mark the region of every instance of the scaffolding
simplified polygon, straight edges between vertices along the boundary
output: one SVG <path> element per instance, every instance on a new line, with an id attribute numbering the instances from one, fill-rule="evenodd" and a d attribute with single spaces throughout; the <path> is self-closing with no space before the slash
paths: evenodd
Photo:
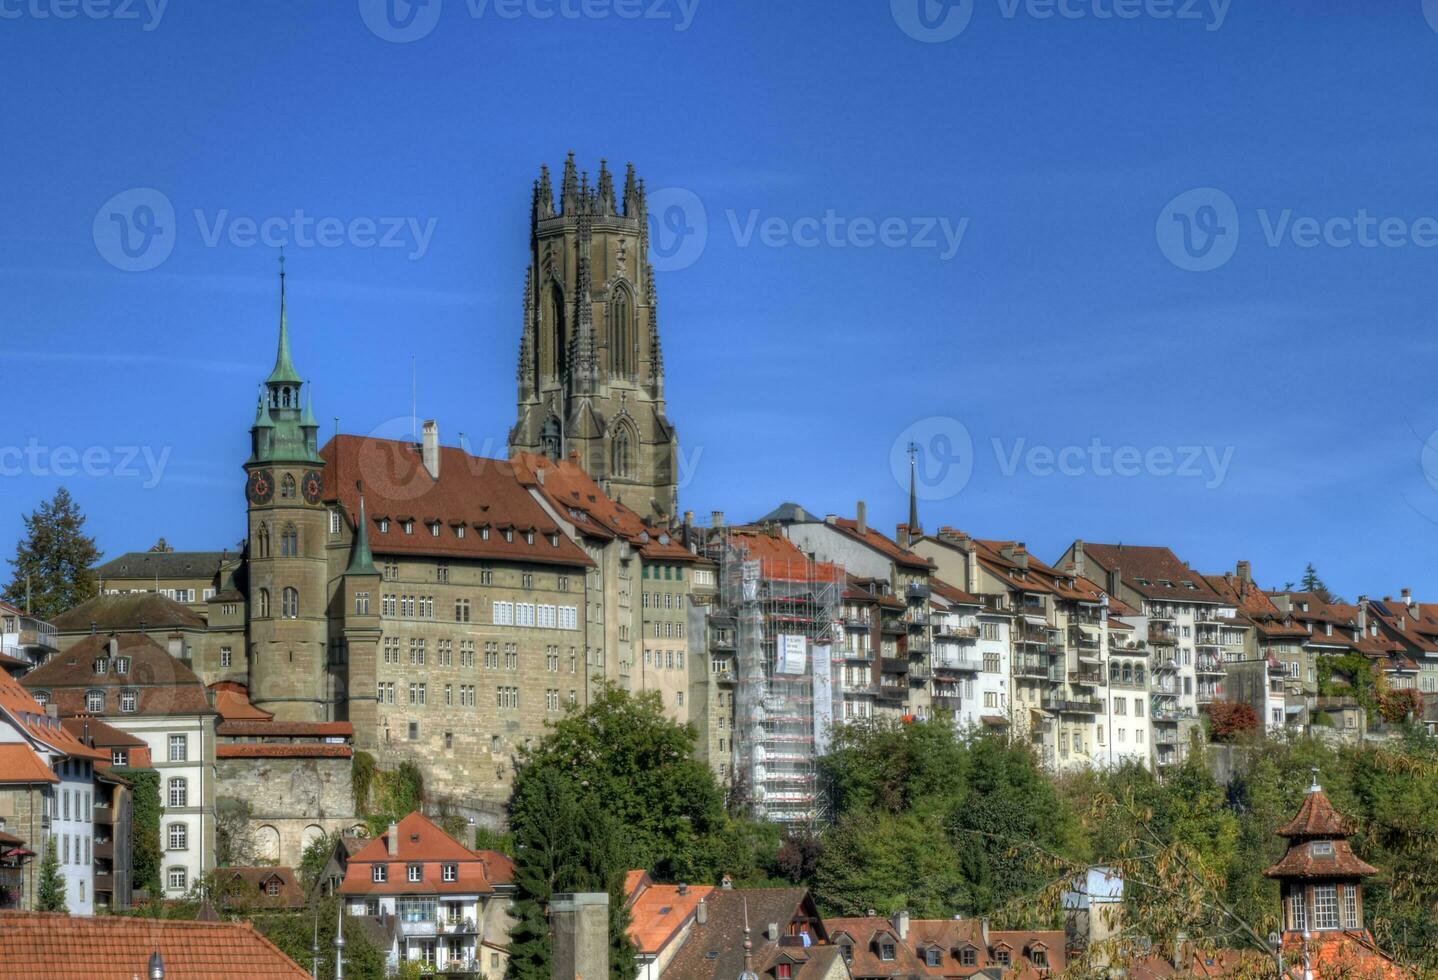
<path id="1" fill-rule="evenodd" d="M 825 818 L 826 801 L 818 780 L 818 758 L 826 751 L 841 695 L 833 652 L 845 576 L 841 566 L 808 560 L 794 545 L 770 530 L 728 529 L 710 543 L 710 556 L 720 564 L 720 606 L 735 625 L 735 728 L 731 754 L 735 787 L 748 796 L 747 804 L 756 817 L 784 824 L 808 824 Z"/>

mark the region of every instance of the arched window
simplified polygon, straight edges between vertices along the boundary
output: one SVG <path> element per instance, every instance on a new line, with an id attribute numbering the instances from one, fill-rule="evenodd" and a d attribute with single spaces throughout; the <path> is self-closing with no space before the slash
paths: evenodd
<path id="1" fill-rule="evenodd" d="M 168 807 L 173 808 L 180 808 L 188 806 L 188 791 L 187 780 L 183 777 L 173 777 L 168 782 Z"/>
<path id="2" fill-rule="evenodd" d="M 633 467 L 633 450 L 629 430 L 621 426 L 615 433 L 613 439 L 611 468 L 612 476 L 619 477 L 627 477 L 632 475 Z"/>
<path id="3" fill-rule="evenodd" d="M 1143 686 L 1144 682 L 1144 668 L 1141 664 L 1135 666 L 1134 676 L 1136 685 Z"/>
<path id="4" fill-rule="evenodd" d="M 1130 664 L 1126 663 L 1123 666 L 1122 674 L 1124 683 L 1129 684 L 1133 683 L 1133 673 Z"/>
<path id="5" fill-rule="evenodd" d="M 561 378 L 566 372 L 567 342 L 567 332 L 564 320 L 564 306 L 563 297 L 557 285 L 552 285 L 543 308 L 543 317 L 540 327 L 539 371 L 541 380 L 552 378 Z"/>
<path id="6" fill-rule="evenodd" d="M 283 479 L 281 485 L 281 497 L 287 499 L 293 499 L 296 494 L 296 482 L 292 474 L 286 474 Z"/>
<path id="7" fill-rule="evenodd" d="M 627 287 L 621 284 L 615 287 L 609 306 L 609 336 L 608 341 L 611 375 L 618 377 L 628 377 L 634 375 L 634 337 L 632 305 Z"/>
<path id="8" fill-rule="evenodd" d="M 269 529 L 267 523 L 262 522 L 257 529 L 257 545 L 258 557 L 262 558 L 266 558 L 270 556 L 271 546 Z"/>
<path id="9" fill-rule="evenodd" d="M 1120 667 L 1117 661 L 1111 661 L 1109 672 L 1111 682 L 1117 683 L 1120 679 Z"/>
<path id="10" fill-rule="evenodd" d="M 291 587 L 286 587 L 282 593 L 282 618 L 289 619 L 294 619 L 298 617 L 298 595 L 297 590 Z"/>
<path id="11" fill-rule="evenodd" d="M 260 588 L 258 595 L 258 610 L 257 614 L 258 618 L 268 618 L 270 615 L 270 597 L 269 590 L 265 588 Z"/>
<path id="12" fill-rule="evenodd" d="M 543 448 L 543 453 L 548 459 L 559 461 L 562 450 L 559 422 L 555 419 L 550 417 L 545 423 L 542 429 L 541 439 Z"/>
<path id="13" fill-rule="evenodd" d="M 299 555 L 297 529 L 293 523 L 287 523 L 282 531 L 281 544 L 281 557 L 295 557 Z"/>

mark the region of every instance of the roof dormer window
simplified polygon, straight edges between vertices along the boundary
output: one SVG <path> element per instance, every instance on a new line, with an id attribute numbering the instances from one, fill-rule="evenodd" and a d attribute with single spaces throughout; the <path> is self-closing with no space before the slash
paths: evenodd
<path id="1" fill-rule="evenodd" d="M 506 528 L 504 532 L 504 537 L 506 542 L 513 542 L 513 528 Z"/>
<path id="2" fill-rule="evenodd" d="M 430 529 L 432 537 L 440 537 L 440 523 L 436 521 L 430 524 Z"/>
<path id="3" fill-rule="evenodd" d="M 114 663 L 114 673 L 118 675 L 124 675 L 129 673 L 130 657 L 116 657 Z"/>
<path id="4" fill-rule="evenodd" d="M 414 523 L 412 520 L 407 520 L 403 522 L 403 532 L 407 535 L 412 535 Z"/>
<path id="5" fill-rule="evenodd" d="M 94 665 L 94 672 L 98 675 L 106 674 L 108 670 L 108 659 L 104 657 L 100 657 L 95 660 Z"/>
<path id="6" fill-rule="evenodd" d="M 455 528 L 456 537 L 463 539 L 466 535 L 466 525 L 460 524 Z"/>
<path id="7" fill-rule="evenodd" d="M 488 540 L 490 536 L 490 528 L 487 526 L 480 528 L 481 538 L 483 540 Z"/>
<path id="8" fill-rule="evenodd" d="M 525 531 L 525 542 L 529 545 L 533 545 L 535 540 L 534 530 Z"/>
<path id="9" fill-rule="evenodd" d="M 378 521 L 378 526 L 380 533 L 388 533 L 389 529 L 389 521 L 386 517 Z"/>

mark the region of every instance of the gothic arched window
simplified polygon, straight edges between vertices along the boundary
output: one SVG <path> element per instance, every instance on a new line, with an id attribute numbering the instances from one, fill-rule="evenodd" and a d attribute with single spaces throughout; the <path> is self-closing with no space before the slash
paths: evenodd
<path id="1" fill-rule="evenodd" d="M 1111 682 L 1116 683 L 1120 681 L 1120 664 L 1116 661 L 1111 661 L 1109 672 Z"/>
<path id="2" fill-rule="evenodd" d="M 257 545 L 258 557 L 262 558 L 266 558 L 270 556 L 271 545 L 269 529 L 267 524 L 262 521 L 257 530 Z"/>
<path id="3" fill-rule="evenodd" d="M 283 528 L 281 539 L 281 557 L 297 557 L 299 554 L 297 529 L 293 523 L 289 523 Z"/>
<path id="4" fill-rule="evenodd" d="M 281 483 L 281 497 L 287 499 L 293 499 L 296 494 L 296 482 L 292 474 L 286 474 Z"/>
<path id="5" fill-rule="evenodd" d="M 629 430 L 625 427 L 620 427 L 616 432 L 613 438 L 612 449 L 611 475 L 617 477 L 630 477 L 633 472 L 633 447 Z"/>
<path id="6" fill-rule="evenodd" d="M 634 344 L 633 311 L 629 292 L 626 286 L 620 284 L 615 287 L 609 306 L 609 336 L 608 340 L 611 375 L 618 377 L 629 377 L 635 375 L 634 360 Z"/>
<path id="7" fill-rule="evenodd" d="M 289 619 L 296 619 L 298 616 L 298 595 L 297 590 L 291 587 L 286 587 L 282 593 L 282 618 Z"/>
<path id="8" fill-rule="evenodd" d="M 540 351 L 539 364 L 541 380 L 548 378 L 561 378 L 566 372 L 567 342 L 563 298 L 558 286 L 553 285 L 543 307 L 543 320 L 540 325 Z"/>
<path id="9" fill-rule="evenodd" d="M 548 458 L 555 461 L 560 459 L 562 449 L 559 423 L 554 418 L 550 418 L 545 423 L 542 430 L 541 439 L 543 454 Z"/>
<path id="10" fill-rule="evenodd" d="M 270 615 L 270 597 L 268 589 L 260 588 L 258 595 L 258 610 L 257 614 L 258 618 L 268 618 Z"/>
<path id="11" fill-rule="evenodd" d="M 1141 687 L 1144 683 L 1144 668 L 1141 664 L 1135 666 L 1135 684 Z"/>

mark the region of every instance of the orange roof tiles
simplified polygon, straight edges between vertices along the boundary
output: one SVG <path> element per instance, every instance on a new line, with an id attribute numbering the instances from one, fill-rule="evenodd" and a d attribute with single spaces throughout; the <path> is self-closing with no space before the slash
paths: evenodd
<path id="1" fill-rule="evenodd" d="M 124 674 L 117 674 L 108 664 L 104 673 L 95 671 L 96 660 L 107 660 L 109 636 L 101 634 L 89 635 L 25 676 L 22 682 L 28 690 L 47 690 L 62 716 L 86 713 L 86 693 L 91 690 L 107 690 L 110 709 L 117 709 L 118 690 L 134 690 L 137 694 L 137 716 L 212 714 L 206 688 L 190 668 L 170 654 L 145 633 L 120 634 L 115 638 L 119 656 L 129 658 L 129 670 Z"/>
<path id="2" fill-rule="evenodd" d="M 234 980 L 238 978 L 306 978 L 309 974 L 247 923 L 202 922 L 105 916 L 79 917 L 50 913 L 0 911 L 0 959 L 5 977 L 56 980 L 127 980 L 148 976 L 151 953 L 160 953 L 167 976 L 192 980 Z"/>
<path id="3" fill-rule="evenodd" d="M 934 563 L 927 558 L 902 547 L 896 542 L 866 524 L 865 531 L 859 532 L 857 520 L 845 518 L 835 518 L 832 522 L 826 521 L 829 526 L 836 528 L 878 552 L 897 564 L 913 569 L 933 569 Z"/>
<path id="4" fill-rule="evenodd" d="M 25 743 L 0 743 L 0 784 L 58 783 L 60 781 L 32 747 Z"/>
<path id="5" fill-rule="evenodd" d="M 422 814 L 413 811 L 400 820 L 396 829 L 397 857 L 389 854 L 390 830 L 368 842 L 349 858 L 341 893 L 346 895 L 419 894 L 447 893 L 458 894 L 488 893 L 513 882 L 513 861 L 496 851 L 477 851 L 467 848 Z M 408 882 L 407 867 L 421 865 L 422 882 Z M 376 882 L 373 877 L 374 865 L 386 865 L 386 881 Z M 455 881 L 443 881 L 442 865 L 455 865 Z"/>
<path id="6" fill-rule="evenodd" d="M 744 527 L 730 527 L 728 541 L 735 547 L 743 551 L 748 560 L 759 560 L 761 578 L 786 581 L 839 580 L 842 576 L 841 567 L 833 563 L 813 561 L 788 538 L 761 529 Z"/>
<path id="7" fill-rule="evenodd" d="M 224 687 L 217 684 L 211 686 L 215 699 L 215 707 L 221 716 L 222 722 L 239 721 L 265 721 L 273 718 L 273 714 L 255 706 L 250 701 L 245 690 L 233 690 L 229 684 Z"/>
<path id="8" fill-rule="evenodd" d="M 360 484 L 365 495 L 371 548 L 375 555 L 402 553 L 462 558 L 486 558 L 584 567 L 593 563 L 528 493 L 509 461 L 476 457 L 456 447 L 440 447 L 440 477 L 436 481 L 424 467 L 418 450 L 409 442 L 345 435 L 333 438 L 319 453 L 327 464 L 325 500 L 341 502 L 352 527 L 359 512 Z M 414 521 L 413 533 L 406 534 L 401 523 Z M 427 524 L 439 523 L 439 536 L 433 536 Z M 469 529 L 462 538 L 454 530 L 461 523 Z M 388 532 L 379 531 L 381 519 L 389 519 Z M 523 532 L 532 529 L 536 532 L 531 545 Z M 508 541 L 502 532 L 508 527 L 516 531 Z M 479 529 L 495 529 L 485 537 Z"/>
<path id="9" fill-rule="evenodd" d="M 1275 832 L 1278 836 L 1293 838 L 1346 836 L 1354 832 L 1351 823 L 1339 814 L 1321 790 L 1313 790 L 1306 795 L 1296 815 Z"/>
<path id="10" fill-rule="evenodd" d="M 650 885 L 640 890 L 630 907 L 631 921 L 628 933 L 640 954 L 657 954 L 665 948 L 685 923 L 695 912 L 701 900 L 705 899 L 716 889 L 710 886 Z"/>
<path id="11" fill-rule="evenodd" d="M 1085 562 L 1091 561 L 1105 572 L 1117 570 L 1122 576 L 1124 583 L 1146 598 L 1190 602 L 1218 602 L 1222 601 L 1203 575 L 1191 569 L 1167 547 L 1103 544 L 1083 542 Z"/>
<path id="12" fill-rule="evenodd" d="M 7 719 L 30 739 L 66 756 L 108 761 L 108 755 L 87 746 L 65 729 L 57 719 L 50 716 L 21 683 L 4 671 L 0 671 L 0 719 Z"/>

